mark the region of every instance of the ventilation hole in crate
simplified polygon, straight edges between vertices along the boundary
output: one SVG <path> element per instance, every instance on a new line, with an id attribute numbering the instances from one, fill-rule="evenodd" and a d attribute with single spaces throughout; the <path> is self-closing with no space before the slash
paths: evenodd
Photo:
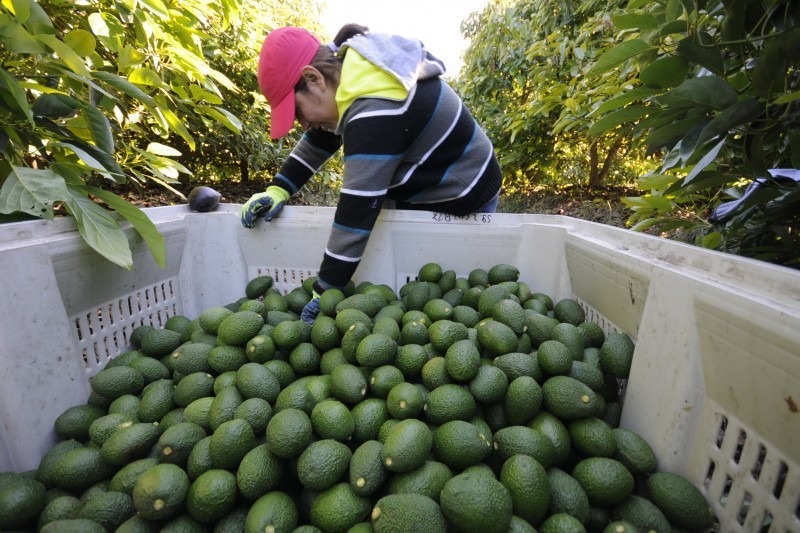
<path id="1" fill-rule="evenodd" d="M 86 322 L 86 327 L 85 325 L 86 332 L 89 336 L 93 335 L 94 332 L 92 326 L 92 318 L 91 314 L 87 314 L 85 318 Z"/>
<path id="2" fill-rule="evenodd" d="M 74 321 L 74 323 L 77 335 L 78 341 L 84 340 L 83 339 L 83 333 L 82 329 L 80 325 L 80 321 L 77 317 Z"/>
<path id="3" fill-rule="evenodd" d="M 784 486 L 788 472 L 788 466 L 785 462 L 781 461 L 779 467 L 778 477 L 777 478 L 773 490 L 773 494 L 776 499 L 780 499 L 783 491 Z M 797 503 L 800 505 L 800 502 Z"/>
<path id="4" fill-rule="evenodd" d="M 725 481 L 722 492 L 720 496 L 719 501 L 720 505 L 724 508 L 726 506 L 733 481 L 730 476 L 726 475 Z"/>
<path id="5" fill-rule="evenodd" d="M 721 448 L 723 442 L 728 421 L 726 417 L 722 415 L 720 425 L 718 432 L 716 441 L 716 445 L 717 449 Z"/>
<path id="6" fill-rule="evenodd" d="M 743 525 L 745 521 L 750 508 L 752 497 L 749 492 L 745 492 L 743 500 L 738 513 L 737 520 L 740 525 Z"/>
<path id="7" fill-rule="evenodd" d="M 739 464 L 744 447 L 747 439 L 747 435 L 744 430 L 740 430 L 735 451 L 734 450 L 733 460 L 735 464 Z"/>
<path id="8" fill-rule="evenodd" d="M 98 365 L 102 361 L 104 364 L 109 358 L 111 353 L 115 353 L 112 348 L 111 344 L 114 343 L 114 339 L 109 337 L 104 337 L 102 344 L 103 349 L 102 353 L 98 354 Z"/>
<path id="9" fill-rule="evenodd" d="M 765 509 L 764 512 L 764 516 L 762 520 L 762 525 L 759 533 L 768 533 L 770 532 L 773 519 L 772 515 L 769 511 Z"/>
<path id="10" fill-rule="evenodd" d="M 763 444 L 759 444 L 758 455 L 752 470 L 751 469 L 751 474 L 754 480 L 758 481 L 761 473 L 766 456 L 766 448 Z"/>
<path id="11" fill-rule="evenodd" d="M 711 460 L 708 467 L 704 481 L 704 487 L 707 491 L 710 487 L 716 467 L 716 463 L 712 460 Z"/>
<path id="12" fill-rule="evenodd" d="M 92 344 L 94 359 L 91 363 L 92 364 L 98 364 L 100 360 L 98 343 L 96 341 Z"/>
<path id="13" fill-rule="evenodd" d="M 113 353 L 119 353 L 121 349 L 118 334 L 118 332 L 114 332 L 111 337 L 111 340 L 113 343 Z M 106 355 L 110 357 L 110 353 L 112 353 L 112 352 L 110 352 Z"/>

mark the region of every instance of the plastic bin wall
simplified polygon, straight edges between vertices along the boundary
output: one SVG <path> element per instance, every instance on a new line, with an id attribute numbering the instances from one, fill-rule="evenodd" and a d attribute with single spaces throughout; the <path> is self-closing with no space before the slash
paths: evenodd
<path id="1" fill-rule="evenodd" d="M 472 270 L 503 262 L 517 265 L 529 286 L 556 299 L 575 297 L 604 331 L 625 330 L 636 342 L 633 368 L 625 389 L 622 425 L 643 435 L 655 450 L 661 470 L 685 473 L 706 495 L 720 518 L 720 531 L 800 531 L 800 272 L 606 226 L 559 216 L 494 214 L 456 217 L 427 212 L 385 211 L 380 218 L 355 278 L 398 288 L 416 276 L 422 263 L 434 261 L 464 277 Z M 333 216 L 332 208 L 286 208 L 278 219 L 247 231 L 238 224 L 238 206 L 224 205 L 211 214 L 192 213 L 184 206 L 145 210 L 166 238 L 167 266 L 159 269 L 138 236 L 129 229 L 135 260 L 131 271 L 114 266 L 86 247 L 68 219 L 0 225 L 0 293 L 5 307 L 0 327 L 0 471 L 34 469 L 43 453 L 54 443 L 53 421 L 67 407 L 85 402 L 89 392 L 88 379 L 127 346 L 131 330 L 142 323 L 160 326 L 173 314 L 195 317 L 208 307 L 230 303 L 242 296 L 247 279 L 268 272 L 285 293 L 317 273 Z"/>

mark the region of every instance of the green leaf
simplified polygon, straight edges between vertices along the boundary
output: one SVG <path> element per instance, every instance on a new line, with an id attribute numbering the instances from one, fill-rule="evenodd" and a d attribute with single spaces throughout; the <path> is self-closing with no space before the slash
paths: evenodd
<path id="1" fill-rule="evenodd" d="M 728 175 L 718 172 L 720 171 L 706 169 L 699 173 L 692 181 L 690 185 L 684 186 L 684 179 L 678 180 L 665 190 L 662 194 L 669 195 L 681 195 L 688 194 L 694 191 L 703 190 L 713 190 L 715 193 L 724 187 L 730 184 L 732 178 Z"/>
<path id="2" fill-rule="evenodd" d="M 684 179 L 684 185 L 688 184 L 703 170 L 715 160 L 725 143 L 725 139 L 724 138 L 720 141 L 707 152 L 687 175 Z"/>
<path id="3" fill-rule="evenodd" d="M 740 127 L 748 124 L 757 119 L 762 114 L 762 108 L 758 101 L 752 98 L 737 102 L 716 115 L 706 126 L 703 131 L 698 140 L 698 144 L 703 144 L 721 135 L 724 136 Z"/>
<path id="4" fill-rule="evenodd" d="M 112 73 L 104 71 L 92 71 L 92 76 L 96 79 L 100 80 L 129 96 L 146 104 L 151 105 L 155 103 L 153 98 L 138 87 L 126 79 L 122 77 Z"/>
<path id="5" fill-rule="evenodd" d="M 239 93 L 240 91 L 239 87 L 226 76 L 222 73 L 214 69 L 210 69 L 207 73 L 209 77 L 221 84 L 225 88 L 234 93 Z"/>
<path id="6" fill-rule="evenodd" d="M 46 52 L 46 48 L 42 44 L 35 36 L 31 35 L 25 27 L 19 23 L 14 23 L 0 27 L 0 37 L 3 37 L 2 41 L 6 49 L 9 51 L 21 54 L 42 54 Z"/>
<path id="7" fill-rule="evenodd" d="M 720 232 L 716 231 L 713 231 L 708 234 L 702 237 L 701 243 L 703 248 L 710 249 L 718 249 L 722 241 L 722 236 Z"/>
<path id="8" fill-rule="evenodd" d="M 24 23 L 25 26 L 33 35 L 50 34 L 56 33 L 52 22 L 47 14 L 37 1 L 32 0 L 28 0 L 28 7 L 29 13 Z M 16 0 L 20 2 L 25 0 Z"/>
<path id="9" fill-rule="evenodd" d="M 672 201 L 658 194 L 649 194 L 642 197 L 647 204 L 651 207 L 657 211 L 662 212 L 668 212 L 673 210 L 674 206 Z"/>
<path id="10" fill-rule="evenodd" d="M 659 29 L 659 34 L 663 37 L 669 36 L 675 34 L 684 34 L 688 32 L 688 22 L 685 20 L 675 20 L 662 25 Z"/>
<path id="11" fill-rule="evenodd" d="M 677 56 L 666 56 L 658 59 L 650 64 L 641 71 L 639 75 L 640 80 L 646 85 L 653 87 L 664 89 L 674 87 L 685 81 L 689 71 L 689 64 L 684 58 Z"/>
<path id="12" fill-rule="evenodd" d="M 170 14 L 168 9 L 164 3 L 160 0 L 140 0 L 143 5 L 150 11 L 158 16 L 164 20 L 170 20 Z"/>
<path id="13" fill-rule="evenodd" d="M 121 73 L 126 72 L 134 67 L 143 63 L 147 57 L 145 55 L 128 44 L 126 44 L 118 54 L 117 61 L 117 71 Z"/>
<path id="14" fill-rule="evenodd" d="M 680 40 L 676 49 L 677 53 L 688 61 L 704 67 L 714 74 L 719 75 L 724 75 L 724 67 L 722 55 L 716 47 L 701 46 L 690 37 Z"/>
<path id="15" fill-rule="evenodd" d="M 207 91 L 197 85 L 189 85 L 189 91 L 193 100 L 198 103 L 204 101 L 210 104 L 215 105 L 222 104 L 223 102 L 222 98 L 217 94 L 210 91 Z"/>
<path id="16" fill-rule="evenodd" d="M 636 121 L 651 111 L 651 107 L 647 105 L 631 105 L 608 114 L 597 121 L 589 128 L 588 133 L 589 137 L 595 137 L 619 125 Z"/>
<path id="17" fill-rule="evenodd" d="M 590 113 L 590 116 L 596 114 L 602 114 L 616 109 L 638 100 L 644 100 L 661 92 L 660 90 L 650 87 L 640 86 L 627 91 L 603 103 Z"/>
<path id="18" fill-rule="evenodd" d="M 120 184 L 125 183 L 126 177 L 124 173 L 113 158 L 109 154 L 98 149 L 88 144 L 84 144 L 73 138 L 72 142 L 68 142 L 52 143 L 53 146 L 57 146 L 65 148 L 75 153 L 90 169 L 99 173 L 109 180 Z"/>
<path id="19" fill-rule="evenodd" d="M 670 22 L 679 19 L 683 14 L 683 6 L 679 0 L 668 0 L 666 6 L 665 14 L 667 22 Z"/>
<path id="20" fill-rule="evenodd" d="M 641 232 L 651 227 L 659 225 L 664 219 L 663 217 L 658 217 L 654 218 L 649 218 L 642 220 L 630 228 L 633 231 Z"/>
<path id="21" fill-rule="evenodd" d="M 145 67 L 133 69 L 128 76 L 128 81 L 135 84 L 156 87 L 163 87 L 163 82 L 157 73 L 150 69 Z"/>
<path id="22" fill-rule="evenodd" d="M 611 20 L 615 28 L 620 30 L 631 29 L 651 30 L 658 28 L 658 20 L 653 14 L 629 13 L 625 13 L 620 15 L 611 14 Z"/>
<path id="23" fill-rule="evenodd" d="M 220 107 L 202 106 L 197 106 L 200 110 L 230 130 L 235 133 L 241 133 L 241 129 L 242 125 L 240 120 L 234 115 L 228 111 Z"/>
<path id="24" fill-rule="evenodd" d="M 171 129 L 185 140 L 190 147 L 191 151 L 195 149 L 195 143 L 194 139 L 186 127 L 173 111 L 169 108 L 167 103 L 161 100 L 157 99 L 158 103 L 157 112 L 161 114 Z"/>
<path id="25" fill-rule="evenodd" d="M 97 108 L 84 103 L 81 107 L 83 112 L 93 139 L 97 148 L 111 155 L 114 153 L 114 140 L 110 122 L 106 116 Z"/>
<path id="26" fill-rule="evenodd" d="M 640 39 L 633 39 L 618 44 L 604 53 L 590 69 L 587 73 L 588 76 L 598 75 L 603 73 L 638 55 L 656 49 L 645 41 Z"/>
<path id="27" fill-rule="evenodd" d="M 787 64 L 787 59 L 782 50 L 778 39 L 771 39 L 765 43 L 762 51 L 757 57 L 756 65 L 751 72 L 751 77 L 752 87 L 756 95 L 767 98 L 771 92 L 784 85 L 783 77 L 784 77 Z"/>
<path id="28" fill-rule="evenodd" d="M 12 0 L 10 3 L 11 10 L 15 17 L 19 23 L 25 23 L 30 16 L 30 0 Z M 9 5 L 5 1 L 4 4 Z"/>
<path id="29" fill-rule="evenodd" d="M 647 149 L 648 153 L 652 153 L 658 150 L 666 147 L 670 148 L 687 135 L 689 131 L 708 120 L 705 116 L 692 116 L 668 124 L 653 130 L 648 135 L 646 141 Z"/>
<path id="30" fill-rule="evenodd" d="M 775 104 L 780 105 L 796 101 L 796 100 L 800 99 L 800 91 L 797 91 L 785 94 L 776 99 L 771 103 Z"/>
<path id="31" fill-rule="evenodd" d="M 58 55 L 65 64 L 75 73 L 88 78 L 90 77 L 90 73 L 81 57 L 66 44 L 53 35 L 46 35 L 41 34 L 37 37 L 41 41 Z"/>
<path id="32" fill-rule="evenodd" d="M 678 179 L 676 176 L 669 174 L 663 174 L 657 173 L 655 174 L 643 176 L 637 179 L 637 186 L 641 189 L 653 189 L 662 191 Z"/>
<path id="33" fill-rule="evenodd" d="M 789 145 L 791 149 L 791 163 L 794 168 L 800 168 L 800 130 L 797 129 L 793 129 L 788 132 Z"/>
<path id="34" fill-rule="evenodd" d="M 80 29 L 76 29 L 71 31 L 64 36 L 64 41 L 78 56 L 85 57 L 90 55 L 95 51 L 96 45 L 96 40 L 90 32 Z"/>
<path id="35" fill-rule="evenodd" d="M 133 265 L 130 247 L 124 232 L 115 219 L 112 214 L 84 195 L 78 187 L 69 187 L 69 196 L 65 203 L 76 222 L 78 229 L 84 240 L 91 248 L 110 261 L 127 269 L 131 269 Z"/>
<path id="36" fill-rule="evenodd" d="M 4 69 L 0 67 L 0 97 L 12 111 L 16 110 L 20 116 L 25 118 L 31 126 L 34 126 L 33 113 L 28 103 L 24 89 L 18 84 L 16 78 L 10 74 Z"/>
<path id="37" fill-rule="evenodd" d="M 0 213 L 5 214 L 16 212 L 26 213 L 39 218 L 52 219 L 54 215 L 53 210 L 53 204 L 67 199 L 69 195 L 63 178 L 48 169 L 35 169 L 11 165 L 11 172 L 7 175 L 0 191 Z"/>
<path id="38" fill-rule="evenodd" d="M 118 18 L 111 13 L 107 12 L 101 13 L 93 13 L 89 15 L 88 20 L 91 29 L 93 33 L 101 43 L 114 53 L 119 53 L 124 46 L 125 34 L 125 28 Z M 122 57 L 117 57 L 117 64 L 120 65 Z M 125 70 L 121 65 L 120 70 Z"/>
<path id="39" fill-rule="evenodd" d="M 31 109 L 36 117 L 45 117 L 53 119 L 59 119 L 73 116 L 82 105 L 79 101 L 65 94 L 57 93 L 50 93 L 39 96 L 33 103 Z"/>
<path id="40" fill-rule="evenodd" d="M 716 76 L 705 76 L 697 78 L 690 79 L 663 95 L 657 98 L 658 102 L 673 109 L 684 109 L 699 108 L 708 110 L 723 109 L 732 105 L 738 101 L 738 96 L 732 86 L 725 80 Z"/>
<path id="41" fill-rule="evenodd" d="M 183 154 L 181 152 L 172 147 L 155 142 L 152 142 L 147 145 L 146 152 L 162 156 L 171 157 L 179 157 Z"/>
<path id="42" fill-rule="evenodd" d="M 138 208 L 117 195 L 101 189 L 93 187 L 86 187 L 87 192 L 97 197 L 108 204 L 112 209 L 124 217 L 134 228 L 146 243 L 159 267 L 165 268 L 166 260 L 165 242 L 163 237 L 153 222 Z"/>

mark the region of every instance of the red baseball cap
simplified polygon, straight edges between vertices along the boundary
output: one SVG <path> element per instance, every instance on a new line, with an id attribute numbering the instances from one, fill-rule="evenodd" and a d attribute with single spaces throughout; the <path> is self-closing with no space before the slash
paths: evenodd
<path id="1" fill-rule="evenodd" d="M 321 43 L 316 37 L 303 28 L 291 27 L 283 27 L 274 30 L 267 35 L 261 47 L 257 76 L 260 89 L 266 98 L 271 108 L 270 138 L 277 139 L 287 134 L 294 124 L 295 116 L 295 99 L 294 88 L 300 79 L 302 68 L 310 63 L 317 52 Z"/>

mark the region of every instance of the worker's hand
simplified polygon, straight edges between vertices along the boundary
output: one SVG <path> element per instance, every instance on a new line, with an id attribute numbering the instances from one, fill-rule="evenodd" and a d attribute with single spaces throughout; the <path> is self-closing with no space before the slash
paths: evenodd
<path id="1" fill-rule="evenodd" d="M 310 324 L 314 322 L 316 318 L 320 311 L 320 295 L 315 291 L 313 291 L 312 296 L 312 300 L 307 303 L 302 310 L 300 316 L 302 320 Z"/>
<path id="2" fill-rule="evenodd" d="M 257 218 L 263 215 L 266 221 L 271 221 L 283 207 L 290 195 L 285 189 L 274 185 L 268 187 L 265 192 L 255 194 L 242 206 L 241 213 L 241 222 L 244 227 L 251 228 L 255 226 Z"/>

